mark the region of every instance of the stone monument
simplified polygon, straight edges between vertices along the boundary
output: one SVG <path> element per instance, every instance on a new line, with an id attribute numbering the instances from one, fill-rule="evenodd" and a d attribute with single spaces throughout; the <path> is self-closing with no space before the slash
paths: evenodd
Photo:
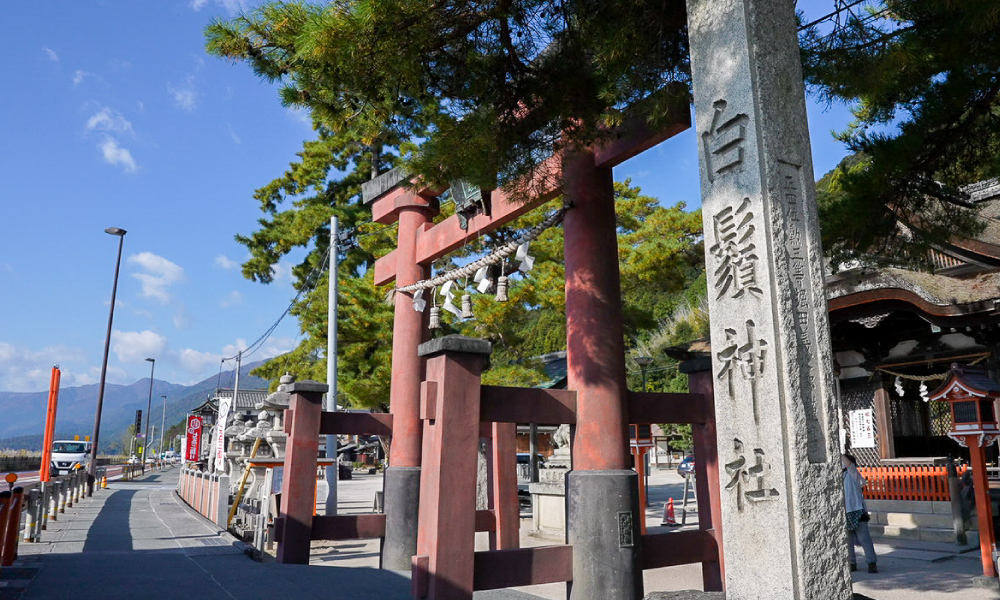
<path id="1" fill-rule="evenodd" d="M 847 566 L 842 485 L 840 477 L 830 347 L 813 176 L 793 1 L 789 0 L 688 0 L 688 16 L 702 192 L 719 452 L 726 590 L 728 600 L 761 599 L 777 600 L 850 599 L 851 585 Z"/>
<path id="2" fill-rule="evenodd" d="M 566 521 L 565 498 L 566 476 L 572 467 L 572 461 L 570 444 L 571 438 L 569 425 L 561 424 L 552 435 L 552 442 L 556 450 L 546 461 L 544 467 L 538 470 L 538 481 L 530 483 L 528 487 L 531 496 L 532 512 L 532 520 L 531 535 L 541 536 L 566 541 Z"/>

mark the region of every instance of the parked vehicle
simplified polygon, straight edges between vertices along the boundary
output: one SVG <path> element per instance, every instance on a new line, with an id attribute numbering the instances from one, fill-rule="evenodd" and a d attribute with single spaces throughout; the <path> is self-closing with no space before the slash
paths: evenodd
<path id="1" fill-rule="evenodd" d="M 89 469 L 91 458 L 91 442 L 74 440 L 58 440 L 53 443 L 51 458 L 51 472 L 54 477 L 66 474 L 78 469 Z"/>
<path id="2" fill-rule="evenodd" d="M 678 466 L 677 472 L 682 475 L 693 475 L 695 467 L 695 457 L 692 455 L 688 455 L 690 456 L 685 457 Z"/>

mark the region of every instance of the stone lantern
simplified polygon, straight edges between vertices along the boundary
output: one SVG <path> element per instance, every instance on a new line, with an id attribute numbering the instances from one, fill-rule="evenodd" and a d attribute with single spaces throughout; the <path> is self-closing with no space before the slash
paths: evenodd
<path id="1" fill-rule="evenodd" d="M 985 448 L 1000 437 L 994 402 L 1000 395 L 1000 385 L 989 378 L 983 369 L 953 364 L 946 380 L 930 397 L 930 401 L 944 401 L 950 404 L 952 423 L 948 436 L 970 451 L 980 538 L 983 576 L 997 578 L 996 557 L 996 547 L 986 469 Z"/>

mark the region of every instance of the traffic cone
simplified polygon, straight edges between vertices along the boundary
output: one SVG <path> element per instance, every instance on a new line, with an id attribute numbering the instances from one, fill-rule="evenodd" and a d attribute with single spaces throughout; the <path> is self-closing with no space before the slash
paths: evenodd
<path id="1" fill-rule="evenodd" d="M 669 526 L 674 527 L 679 526 L 675 519 L 674 503 L 673 498 L 670 498 L 668 502 L 665 503 L 664 515 L 660 526 Z"/>
<path id="2" fill-rule="evenodd" d="M 107 489 L 107 479 L 106 475 L 102 477 L 101 485 L 101 489 Z"/>

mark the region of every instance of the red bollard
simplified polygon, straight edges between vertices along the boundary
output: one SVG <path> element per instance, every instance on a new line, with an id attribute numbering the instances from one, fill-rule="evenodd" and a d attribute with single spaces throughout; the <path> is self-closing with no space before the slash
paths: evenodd
<path id="1" fill-rule="evenodd" d="M 20 518 L 24 492 L 21 486 L 9 492 L 0 492 L 0 566 L 11 566 L 17 554 L 17 546 L 20 535 Z M 6 507 L 3 499 L 3 495 L 7 495 Z"/>
<path id="2" fill-rule="evenodd" d="M 3 563 L 3 549 L 6 545 L 6 526 L 12 503 L 12 493 L 9 491 L 0 491 L 0 567 Z"/>

